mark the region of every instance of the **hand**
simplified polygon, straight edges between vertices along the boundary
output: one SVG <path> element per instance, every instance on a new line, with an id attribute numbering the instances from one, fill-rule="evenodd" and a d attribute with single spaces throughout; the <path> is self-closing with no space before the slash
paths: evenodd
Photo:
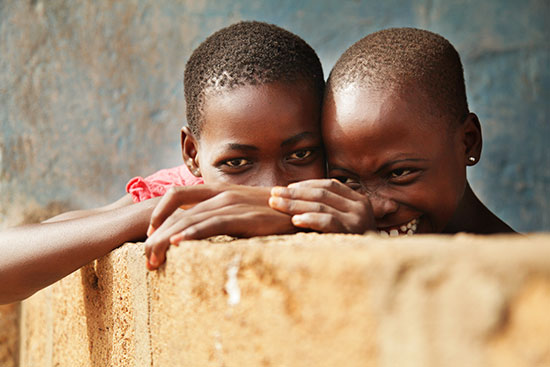
<path id="1" fill-rule="evenodd" d="M 269 204 L 272 208 L 292 216 L 292 222 L 296 227 L 307 228 L 322 232 L 341 233 L 358 233 L 362 234 L 369 230 L 376 229 L 372 206 L 368 198 L 336 180 L 319 179 L 299 182 L 291 184 L 287 187 L 273 187 Z"/>
<path id="2" fill-rule="evenodd" d="M 145 243 L 145 249 L 147 260 L 147 269 L 152 270 L 157 268 L 166 260 L 166 252 L 170 244 L 178 245 L 181 240 L 202 239 L 217 235 L 225 234 L 238 237 L 248 237 L 260 235 L 291 233 L 296 232 L 296 228 L 291 224 L 290 216 L 272 209 L 267 204 L 270 193 L 270 188 L 240 186 L 236 185 L 197 185 L 197 186 L 173 188 L 163 197 L 155 209 L 151 219 L 150 236 Z M 180 206 L 196 202 L 198 197 L 206 200 L 186 210 L 181 209 Z"/>

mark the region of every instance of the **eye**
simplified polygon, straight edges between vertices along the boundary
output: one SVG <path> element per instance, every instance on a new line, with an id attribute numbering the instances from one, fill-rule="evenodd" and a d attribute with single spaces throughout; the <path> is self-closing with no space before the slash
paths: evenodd
<path id="1" fill-rule="evenodd" d="M 312 150 L 306 149 L 302 149 L 304 150 L 299 150 L 290 154 L 289 159 L 297 159 L 299 160 L 307 158 L 313 154 Z"/>
<path id="2" fill-rule="evenodd" d="M 413 168 L 397 168 L 390 171 L 388 175 L 387 180 L 392 183 L 398 185 L 405 185 L 410 184 L 416 181 L 420 175 L 423 169 Z"/>
<path id="3" fill-rule="evenodd" d="M 411 172 L 412 174 L 412 170 L 404 168 L 400 168 L 392 170 L 390 174 L 391 178 L 401 178 L 410 174 Z"/>
<path id="4" fill-rule="evenodd" d="M 231 168 L 241 168 L 251 163 L 250 161 L 244 158 L 233 158 L 235 159 L 230 159 L 222 162 L 222 165 L 224 165 Z"/>
<path id="5" fill-rule="evenodd" d="M 331 178 L 335 179 L 349 187 L 354 190 L 358 190 L 361 186 L 360 182 L 357 180 L 353 178 L 346 176 L 332 176 Z"/>

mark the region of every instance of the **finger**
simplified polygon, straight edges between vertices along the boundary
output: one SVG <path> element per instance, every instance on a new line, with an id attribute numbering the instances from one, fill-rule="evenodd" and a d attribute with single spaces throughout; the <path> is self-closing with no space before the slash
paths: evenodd
<path id="1" fill-rule="evenodd" d="M 174 211 L 180 207 L 198 203 L 214 196 L 227 189 L 228 188 L 218 185 L 196 185 L 198 186 L 176 187 L 170 188 L 162 198 L 153 211 L 150 222 L 149 228 L 147 233 L 149 237 Z"/>
<path id="2" fill-rule="evenodd" d="M 355 209 L 358 201 L 353 199 L 348 198 L 323 188 L 293 188 L 283 188 L 279 190 L 271 189 L 278 195 L 273 195 L 270 199 L 270 206 L 275 209 L 280 210 L 286 213 L 300 214 L 293 210 L 289 211 L 288 206 L 293 204 L 290 203 L 295 200 L 322 204 L 331 207 L 339 211 L 347 212 Z M 302 205 L 300 210 L 311 211 L 321 211 L 319 210 L 310 210 Z"/>
<path id="3" fill-rule="evenodd" d="M 152 246 L 151 254 L 149 258 L 149 263 L 150 263 L 152 267 L 156 267 L 157 268 L 161 266 L 166 260 L 166 254 L 170 244 L 168 241 L 161 241 Z"/>
<path id="4" fill-rule="evenodd" d="M 305 189 L 317 188 L 324 189 L 352 200 L 363 200 L 366 196 L 352 189 L 348 186 L 335 179 L 316 179 L 314 180 L 310 180 L 298 182 L 290 184 L 287 188 L 290 189 L 300 188 Z M 273 189 L 272 194 L 273 196 Z"/>
<path id="5" fill-rule="evenodd" d="M 212 215 L 211 217 L 196 223 L 190 226 L 184 231 L 173 238 L 180 241 L 187 240 L 198 240 L 220 235 L 228 235 L 239 236 L 241 235 L 235 226 L 231 227 L 232 221 L 235 225 L 235 216 Z"/>
<path id="6" fill-rule="evenodd" d="M 166 219 L 157 230 L 158 233 L 169 232 L 173 234 L 181 231 L 190 225 L 202 220 L 205 216 L 212 215 L 211 212 L 218 209 L 240 204 L 243 200 L 241 193 L 231 190 L 229 191 L 225 191 L 204 201 L 185 211 L 178 208 L 175 212 Z"/>
<path id="7" fill-rule="evenodd" d="M 294 199 L 289 199 L 281 197 L 271 197 L 269 200 L 269 204 L 271 208 L 282 212 L 287 214 L 294 215 L 306 213 L 310 212 L 325 213 L 329 213 L 334 215 L 341 210 L 325 203 L 316 201 L 310 201 Z"/>
<path id="8" fill-rule="evenodd" d="M 155 270 L 160 266 L 156 263 L 158 263 L 158 260 L 155 259 L 154 262 L 154 266 L 152 263 L 150 259 L 151 258 L 152 250 L 153 247 L 152 244 L 147 244 L 146 242 L 144 250 L 146 259 L 146 268 L 151 271 L 154 270 Z"/>
<path id="9" fill-rule="evenodd" d="M 247 211 L 243 212 L 243 206 L 235 206 L 232 208 L 221 208 L 211 213 L 211 217 L 190 226 L 184 231 L 178 239 L 185 240 L 197 240 L 223 234 L 238 237 L 248 237 L 275 234 L 295 233 L 296 230 L 290 221 L 290 217 L 284 215 L 264 206 L 246 206 Z"/>
<path id="10" fill-rule="evenodd" d="M 165 253 L 170 244 L 178 245 L 184 239 L 181 234 L 189 227 L 197 223 L 205 220 L 211 217 L 219 215 L 219 211 L 230 210 L 233 206 L 223 204 L 227 201 L 216 197 L 207 200 L 188 210 L 184 210 L 178 209 L 168 218 L 161 225 L 146 241 L 146 253 L 152 265 L 157 265 L 153 257 L 153 253 L 162 265 Z M 152 249 L 147 253 L 148 248 Z"/>
<path id="11" fill-rule="evenodd" d="M 333 215 L 328 213 L 303 213 L 305 214 L 295 215 L 292 218 L 292 223 L 297 227 L 302 228 L 306 228 L 321 232 L 328 233 L 343 233 L 347 232 L 345 228 L 339 219 Z"/>

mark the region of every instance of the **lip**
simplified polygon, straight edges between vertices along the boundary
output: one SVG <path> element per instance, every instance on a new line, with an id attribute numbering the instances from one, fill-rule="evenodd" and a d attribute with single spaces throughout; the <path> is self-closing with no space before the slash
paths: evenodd
<path id="1" fill-rule="evenodd" d="M 396 237 L 402 235 L 412 235 L 417 233 L 418 227 L 420 223 L 420 217 L 410 219 L 409 221 L 403 223 L 390 226 L 382 227 L 378 227 L 379 234 L 384 237 Z"/>

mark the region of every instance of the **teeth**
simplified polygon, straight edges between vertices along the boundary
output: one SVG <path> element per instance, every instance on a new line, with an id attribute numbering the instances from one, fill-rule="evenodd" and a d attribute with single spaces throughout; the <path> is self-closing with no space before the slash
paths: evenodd
<path id="1" fill-rule="evenodd" d="M 407 223 L 402 225 L 398 228 L 394 228 L 388 231 L 384 230 L 380 230 L 379 233 L 382 237 L 396 237 L 400 235 L 401 234 L 405 234 L 409 236 L 415 234 L 418 226 L 419 220 L 415 219 L 413 219 Z"/>

